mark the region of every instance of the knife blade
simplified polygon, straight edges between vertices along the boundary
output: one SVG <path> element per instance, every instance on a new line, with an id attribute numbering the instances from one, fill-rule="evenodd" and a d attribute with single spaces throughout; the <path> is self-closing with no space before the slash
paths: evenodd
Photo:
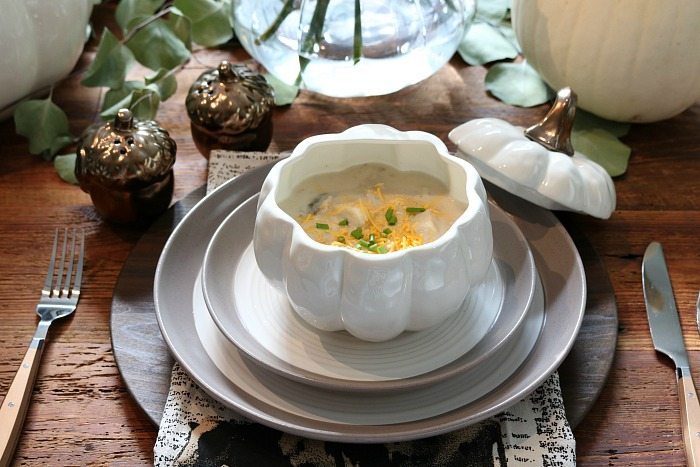
<path id="1" fill-rule="evenodd" d="M 651 335 L 655 349 L 671 358 L 676 366 L 676 372 L 681 409 L 682 427 L 686 456 L 689 467 L 700 467 L 700 406 L 690 369 L 688 355 L 685 347 L 678 313 L 662 247 L 658 242 L 652 242 L 646 249 L 642 264 L 642 275 L 644 296 Z"/>

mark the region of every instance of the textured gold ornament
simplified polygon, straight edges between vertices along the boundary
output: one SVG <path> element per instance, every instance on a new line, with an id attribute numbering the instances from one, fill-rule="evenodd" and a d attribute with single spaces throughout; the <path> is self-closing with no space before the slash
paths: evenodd
<path id="1" fill-rule="evenodd" d="M 113 121 L 100 125 L 94 125 L 85 130 L 78 143 L 75 173 L 83 191 L 89 193 L 97 211 L 108 220 L 125 223 L 147 219 L 159 214 L 167 208 L 172 198 L 174 179 L 172 168 L 175 162 L 177 146 L 175 142 L 163 128 L 159 127 L 155 121 L 147 120 L 135 120 L 130 110 L 121 109 Z"/>
<path id="2" fill-rule="evenodd" d="M 222 61 L 216 69 L 208 70 L 199 76 L 190 88 L 186 100 L 186 108 L 190 119 L 193 138 L 198 149 L 207 159 L 212 149 L 263 151 L 268 148 L 272 135 L 272 111 L 274 104 L 274 92 L 263 76 L 244 65 Z"/>

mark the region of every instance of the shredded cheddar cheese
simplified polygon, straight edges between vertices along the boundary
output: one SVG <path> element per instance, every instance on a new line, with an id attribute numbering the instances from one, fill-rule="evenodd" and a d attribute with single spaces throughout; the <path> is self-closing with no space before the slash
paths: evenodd
<path id="1" fill-rule="evenodd" d="M 327 198 L 316 212 L 300 215 L 297 220 L 311 237 L 320 242 L 340 247 L 352 248 L 372 254 L 387 253 L 421 245 L 435 238 L 426 238 L 419 228 L 420 224 L 430 222 L 432 217 L 442 215 L 423 199 L 415 196 L 384 193 L 380 183 L 368 190 L 365 198 L 348 200 Z M 360 212 L 362 221 L 358 223 L 348 219 L 347 213 Z M 391 224 L 387 221 L 388 212 L 392 214 L 391 219 L 396 221 Z"/>
<path id="2" fill-rule="evenodd" d="M 324 172 L 300 180 L 286 197 L 279 201 L 283 210 L 296 219 L 301 226 L 311 238 L 321 243 L 371 254 L 384 254 L 422 245 L 433 241 L 443 234 L 466 209 L 466 203 L 452 196 L 446 184 L 437 178 L 419 171 L 402 171 L 391 166 L 378 163 L 363 163 L 335 172 Z"/>

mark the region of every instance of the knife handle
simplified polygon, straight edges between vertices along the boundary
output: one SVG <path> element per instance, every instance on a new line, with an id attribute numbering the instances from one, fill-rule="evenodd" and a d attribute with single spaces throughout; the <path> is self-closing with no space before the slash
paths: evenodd
<path id="1" fill-rule="evenodd" d="M 689 467 L 700 467 L 700 406 L 694 383 L 688 368 L 680 368 L 678 374 L 678 389 L 680 398 L 680 402 L 683 435 L 687 460 Z"/>

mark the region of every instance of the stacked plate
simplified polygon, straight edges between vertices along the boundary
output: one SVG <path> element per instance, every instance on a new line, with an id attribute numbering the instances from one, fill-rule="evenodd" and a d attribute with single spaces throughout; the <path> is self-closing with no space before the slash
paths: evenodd
<path id="1" fill-rule="evenodd" d="M 549 212 L 522 205 L 533 212 L 510 214 L 493 203 L 490 207 L 494 238 L 494 259 L 485 281 L 472 289 L 459 311 L 442 324 L 428 330 L 405 333 L 391 341 L 376 343 L 361 341 L 344 332 L 322 332 L 300 320 L 285 298 L 268 283 L 256 265 L 252 245 L 258 191 L 269 168 L 261 168 L 228 182 L 195 206 L 176 228 L 163 251 L 156 274 L 154 296 L 161 331 L 174 356 L 190 374 L 210 395 L 254 420 L 282 430 L 314 438 L 351 442 L 397 441 L 440 434 L 484 419 L 519 401 L 554 371 L 569 351 L 580 326 L 585 305 L 585 278 L 579 256 L 564 229 Z"/>

